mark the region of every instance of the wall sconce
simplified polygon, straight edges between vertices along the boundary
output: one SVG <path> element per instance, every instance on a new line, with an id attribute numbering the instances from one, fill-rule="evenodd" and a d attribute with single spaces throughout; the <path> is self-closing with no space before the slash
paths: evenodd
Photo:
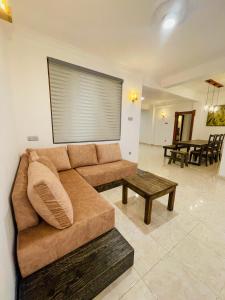
<path id="1" fill-rule="evenodd" d="M 12 20 L 11 9 L 9 5 L 8 0 L 0 0 L 0 19 L 2 19 L 11 23 L 12 23 Z"/>
<path id="2" fill-rule="evenodd" d="M 139 95 L 138 97 L 138 92 L 133 90 L 131 91 L 130 91 L 128 96 L 129 100 L 133 102 L 133 103 L 137 101 L 138 101 Z"/>
<path id="3" fill-rule="evenodd" d="M 162 119 L 165 119 L 167 116 L 165 112 L 161 112 L 161 115 Z"/>

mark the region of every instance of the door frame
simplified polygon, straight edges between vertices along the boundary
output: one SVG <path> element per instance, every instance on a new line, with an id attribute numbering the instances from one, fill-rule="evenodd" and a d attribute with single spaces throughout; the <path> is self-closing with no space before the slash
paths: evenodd
<path id="1" fill-rule="evenodd" d="M 195 116 L 196 110 L 193 110 L 191 111 L 175 112 L 174 130 L 173 135 L 173 144 L 176 144 L 176 137 L 178 122 L 178 118 L 180 115 L 184 116 L 186 114 L 191 114 L 192 116 L 191 120 L 191 124 L 189 136 L 189 140 L 191 140 L 193 131 L 194 120 Z"/>

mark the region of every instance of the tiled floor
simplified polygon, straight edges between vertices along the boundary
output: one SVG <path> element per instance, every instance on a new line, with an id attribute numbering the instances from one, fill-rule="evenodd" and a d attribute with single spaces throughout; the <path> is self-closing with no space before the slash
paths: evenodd
<path id="1" fill-rule="evenodd" d="M 161 148 L 145 145 L 140 145 L 139 168 L 146 170 L 178 182 L 174 211 L 170 212 L 166 210 L 167 196 L 153 202 L 152 223 L 146 226 L 143 222 L 144 210 L 144 200 L 140 197 L 136 197 L 134 193 L 130 191 L 127 207 L 121 204 L 121 187 L 102 193 L 105 198 L 115 206 L 116 212 L 116 227 L 135 249 L 135 265 L 95 298 L 98 299 L 130 299 L 141 300 L 148 299 L 171 300 L 184 299 L 193 300 L 210 299 L 225 300 L 225 181 L 217 176 L 217 165 L 199 167 L 190 165 L 182 170 L 178 165 L 167 165 L 168 161 L 163 159 L 163 152 Z"/>

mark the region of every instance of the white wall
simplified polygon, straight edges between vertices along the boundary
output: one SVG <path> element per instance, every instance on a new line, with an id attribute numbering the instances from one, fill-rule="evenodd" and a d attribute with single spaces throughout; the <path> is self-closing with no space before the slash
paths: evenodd
<path id="1" fill-rule="evenodd" d="M 14 250 L 14 230 L 11 213 L 10 204 L 10 192 L 12 184 L 19 158 L 18 155 L 16 139 L 11 103 L 10 86 L 8 70 L 9 68 L 8 63 L 8 38 L 11 34 L 11 26 L 0 21 L 0 139 L 2 143 L 0 150 L 0 156 L 1 160 L 0 165 L 0 185 L 1 189 L 0 196 L 0 269 L 0 299 L 9 300 L 15 299 L 15 278 L 13 254 Z"/>
<path id="2" fill-rule="evenodd" d="M 142 117 L 141 121 L 140 140 L 142 142 L 155 145 L 162 145 L 171 144 L 173 139 L 173 135 L 175 115 L 175 111 L 188 111 L 193 109 L 193 102 L 187 102 L 183 103 L 176 103 L 167 105 L 163 105 L 159 106 L 155 105 L 154 106 L 151 113 L 151 109 L 148 111 L 142 111 L 141 117 Z M 162 113 L 166 113 L 166 118 L 162 118 Z"/>
<path id="3" fill-rule="evenodd" d="M 134 104 L 128 101 L 128 93 L 130 89 L 136 89 L 141 95 L 142 81 L 135 74 L 131 74 L 112 64 L 109 64 L 103 60 L 81 52 L 70 45 L 66 45 L 47 37 L 37 35 L 33 32 L 29 33 L 24 30 L 19 30 L 13 25 L 5 23 L 0 21 L 0 136 L 3 144 L 0 148 L 1 165 L 0 172 L 0 184 L 1 188 L 0 199 L 0 235 L 1 239 L 0 246 L 0 299 L 8 300 L 15 299 L 15 288 L 16 282 L 15 275 L 13 254 L 14 250 L 14 229 L 12 221 L 10 205 L 10 193 L 12 185 L 19 159 L 19 153 L 23 152 L 27 147 L 32 147 L 53 146 L 52 137 L 50 105 L 47 66 L 47 56 L 53 57 L 115 76 L 119 77 L 124 79 L 123 91 L 121 137 L 121 145 L 124 158 L 136 161 L 138 157 L 140 114 L 141 106 L 140 102 Z M 38 135 L 41 141 L 30 143 L 25 139 L 30 135 Z M 132 117 L 132 121 L 127 120 Z"/>
<path id="4" fill-rule="evenodd" d="M 150 106 L 149 109 L 142 110 L 141 112 L 141 116 L 140 133 L 140 143 L 145 143 L 150 144 L 152 143 L 153 135 L 154 117 L 153 112 L 153 106 Z"/>
<path id="5" fill-rule="evenodd" d="M 138 159 L 138 151 L 140 114 L 141 107 L 140 102 L 134 104 L 128 101 L 128 93 L 130 89 L 137 89 L 141 95 L 142 83 L 140 78 L 134 74 L 129 73 L 114 64 L 108 63 L 99 58 L 84 53 L 68 44 L 63 44 L 60 42 L 45 36 L 41 36 L 33 32 L 29 32 L 18 28 L 14 31 L 11 47 L 11 51 L 12 67 L 11 65 L 14 106 L 19 147 L 21 152 L 28 147 L 40 147 L 53 145 L 52 134 L 50 104 L 47 65 L 47 56 L 52 57 L 78 65 L 82 66 L 124 79 L 123 92 L 121 145 L 123 157 L 135 161 Z M 30 135 L 39 135 L 39 142 L 29 142 L 25 139 Z M 134 121 L 129 121 L 127 117 L 132 117 Z"/>
<path id="6" fill-rule="evenodd" d="M 206 126 L 207 114 L 209 114 L 205 111 L 204 110 L 204 102 L 196 102 L 194 105 L 194 109 L 196 109 L 195 124 L 193 130 L 193 138 L 198 139 L 208 139 L 209 135 L 212 134 L 225 134 L 225 127 L 215 126 Z M 225 100 L 224 103 L 222 104 L 225 104 Z"/>
<path id="7" fill-rule="evenodd" d="M 222 159 L 220 165 L 219 171 L 219 175 L 225 178 L 225 147 L 224 145 L 223 150 Z"/>

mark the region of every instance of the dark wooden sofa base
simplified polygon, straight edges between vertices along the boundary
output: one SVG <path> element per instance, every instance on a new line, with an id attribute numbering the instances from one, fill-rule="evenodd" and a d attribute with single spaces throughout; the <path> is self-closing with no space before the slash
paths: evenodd
<path id="1" fill-rule="evenodd" d="M 85 300 L 92 299 L 105 288 L 123 273 L 133 265 L 134 259 L 134 250 L 115 228 L 110 231 L 85 245 L 68 254 L 62 258 L 27 277 L 21 280 L 19 284 L 19 300 L 48 300 L 53 299 L 62 300 L 83 299 Z"/>
<path id="2" fill-rule="evenodd" d="M 100 193 L 105 191 L 108 190 L 118 187 L 123 185 L 124 181 L 125 180 L 122 179 L 108 183 L 104 184 L 94 187 L 96 190 L 96 191 Z M 137 169 L 137 174 L 142 174 L 142 173 L 146 171 L 144 171 L 140 169 Z"/>
<path id="3" fill-rule="evenodd" d="M 120 180 L 114 181 L 109 183 L 103 184 L 95 187 L 96 191 L 100 192 L 98 193 L 103 192 L 107 190 L 112 189 L 116 187 L 121 186 L 123 184 L 123 180 L 122 179 Z"/>

